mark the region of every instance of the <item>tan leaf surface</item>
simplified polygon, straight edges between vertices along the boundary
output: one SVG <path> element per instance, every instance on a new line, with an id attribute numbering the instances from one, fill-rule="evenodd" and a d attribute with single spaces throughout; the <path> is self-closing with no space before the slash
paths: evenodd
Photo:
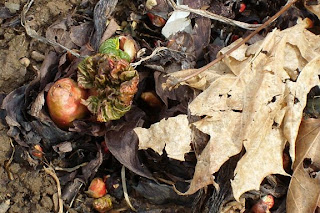
<path id="1" fill-rule="evenodd" d="M 154 124 L 148 129 L 138 127 L 134 129 L 135 133 L 138 135 L 139 141 L 139 149 L 146 149 L 150 148 L 162 155 L 164 147 L 169 157 L 177 160 L 184 161 L 184 154 L 189 152 L 191 148 L 190 146 L 191 140 L 191 130 L 189 127 L 189 123 L 186 115 L 177 115 L 179 116 L 169 118 L 167 119 L 163 119 L 159 122 Z"/>
<path id="2" fill-rule="evenodd" d="M 320 189 L 320 178 L 318 172 L 313 174 L 312 175 L 313 170 L 311 166 L 306 165 L 305 160 L 309 159 L 312 164 L 319 169 L 320 163 L 320 157 L 319 153 L 320 147 L 320 119 L 308 119 L 302 121 L 299 132 L 296 144 L 296 160 L 293 166 L 293 170 L 294 170 L 289 187 L 287 197 L 287 212 L 293 213 L 297 213 L 314 212 L 316 208 L 319 201 Z"/>
<path id="3" fill-rule="evenodd" d="M 235 170 L 235 177 L 231 184 L 235 199 L 238 200 L 241 195 L 249 190 L 258 189 L 262 180 L 268 175 L 273 174 L 286 174 L 282 165 L 282 155 L 284 146 L 286 141 L 283 136 L 282 131 L 279 127 L 285 112 L 286 108 L 282 108 L 284 97 L 285 85 L 278 76 L 270 73 L 263 74 L 257 74 L 256 76 L 248 86 L 246 94 L 245 105 L 243 113 L 243 127 L 241 130 L 243 143 L 247 153 L 239 161 Z"/>
<path id="4" fill-rule="evenodd" d="M 220 77 L 227 74 L 231 74 L 232 73 L 228 66 L 225 64 L 221 62 L 219 62 L 204 72 L 192 78 L 186 82 L 182 83 L 189 86 L 200 90 L 204 90 L 214 81 Z M 183 78 L 193 73 L 195 71 L 191 70 L 186 71 L 188 72 L 175 72 L 170 74 L 172 77 L 177 78 Z"/>
<path id="5" fill-rule="evenodd" d="M 242 110 L 242 89 L 241 82 L 237 81 L 237 77 L 232 74 L 229 74 L 222 76 L 213 82 L 211 84 L 205 91 L 200 94 L 189 104 L 189 108 L 192 114 L 201 116 L 203 115 L 214 116 L 217 111 L 224 110 Z M 230 85 L 232 85 L 232 89 L 230 89 Z"/>
<path id="6" fill-rule="evenodd" d="M 227 161 L 230 157 L 239 153 L 243 145 L 247 152 L 238 163 L 232 183 L 233 193 L 237 201 L 243 193 L 253 189 L 259 189 L 260 183 L 267 175 L 274 174 L 286 175 L 282 165 L 282 154 L 285 143 L 289 141 L 291 150 L 290 154 L 293 160 L 295 156 L 294 149 L 299 126 L 302 118 L 302 113 L 306 103 L 307 95 L 311 88 L 319 83 L 320 38 L 306 30 L 307 22 L 299 20 L 297 25 L 282 31 L 274 30 L 262 41 L 248 47 L 244 45 L 232 55 L 225 58 L 223 62 L 232 72 L 217 77 L 189 106 L 192 115 L 208 116 L 194 124 L 199 130 L 210 135 L 210 140 L 198 159 L 194 175 L 189 190 L 184 194 L 191 194 L 203 187 L 214 182 L 213 173 L 217 172 L 223 163 Z"/>
<path id="7" fill-rule="evenodd" d="M 251 60 L 252 56 L 252 55 L 247 56 L 246 53 L 248 46 L 246 45 L 241 45 L 239 48 L 234 51 L 227 57 L 223 59 L 223 61 L 230 69 L 235 75 L 239 75 L 242 69 L 246 68 L 247 65 L 250 60 Z M 223 54 L 229 50 L 229 49 L 233 48 L 236 44 L 240 43 L 242 39 L 239 39 L 237 40 L 228 46 L 222 49 L 218 54 L 219 55 Z"/>
<path id="8" fill-rule="evenodd" d="M 202 152 L 198 159 L 193 179 L 192 180 L 188 191 L 184 193 L 184 195 L 193 194 L 198 190 L 210 184 L 214 184 L 214 178 L 212 174 L 219 170 L 220 166 L 232 156 L 237 154 L 241 151 L 242 145 L 238 140 L 240 128 L 238 128 L 240 121 L 241 117 L 241 113 L 230 111 L 228 113 L 220 112 L 211 113 L 212 117 L 207 117 L 197 122 L 193 123 L 199 130 L 205 133 L 210 135 L 210 140 L 208 144 Z"/>
<path id="9" fill-rule="evenodd" d="M 286 97 L 286 101 L 288 108 L 284 120 L 284 134 L 287 139 L 290 143 L 290 155 L 294 163 L 295 160 L 295 142 L 299 128 L 300 122 L 302 118 L 303 109 L 305 108 L 307 99 L 307 95 L 311 89 L 315 86 L 319 84 L 319 79 L 318 75 L 320 74 L 320 55 L 319 55 L 306 65 L 302 70 L 296 82 L 287 82 L 287 87 L 289 92 Z"/>
<path id="10" fill-rule="evenodd" d="M 257 148 L 248 150 L 247 152 L 240 160 L 235 171 L 235 175 L 234 179 L 231 183 L 235 199 L 238 200 L 242 194 L 250 190 L 259 190 L 260 184 L 265 177 L 271 174 L 278 174 L 287 175 L 283 168 L 282 161 L 282 152 L 285 145 L 285 141 L 282 134 L 280 129 L 271 129 L 271 130 L 262 141 L 252 141 L 257 143 Z"/>

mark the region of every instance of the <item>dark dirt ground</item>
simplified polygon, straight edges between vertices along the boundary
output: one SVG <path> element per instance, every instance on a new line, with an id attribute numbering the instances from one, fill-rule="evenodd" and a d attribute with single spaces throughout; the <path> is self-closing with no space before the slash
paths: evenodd
<path id="1" fill-rule="evenodd" d="M 7 128 L 0 123 L 0 204 L 9 199 L 10 199 L 10 207 L 7 213 L 26 212 L 40 213 L 47 212 L 53 212 L 57 203 L 53 199 L 57 194 L 57 189 L 55 181 L 41 169 L 36 169 L 26 166 L 22 166 L 14 161 L 10 164 L 10 169 L 13 175 L 13 180 L 9 179 L 7 172 L 4 168 L 5 161 L 9 160 L 13 149 L 10 144 L 10 140 L 6 133 Z M 7 28 L 2 26 L 4 22 L 0 17 L 0 92 L 8 93 L 33 78 L 34 74 L 32 67 L 39 69 L 44 55 L 53 48 L 28 37 L 21 26 Z M 29 13 L 33 16 L 34 27 L 38 32 L 42 32 L 59 17 L 71 12 L 81 1 L 73 0 L 69 1 L 61 0 L 41 0 L 34 3 Z M 21 9 L 27 0 L 0 0 L 1 7 L 6 3 L 12 3 L 19 4 Z M 30 65 L 28 69 L 26 68 L 25 61 L 30 61 Z M 80 212 L 86 212 L 83 208 Z M 68 212 L 76 212 L 74 209 Z M 82 202 L 80 197 L 78 201 Z"/>

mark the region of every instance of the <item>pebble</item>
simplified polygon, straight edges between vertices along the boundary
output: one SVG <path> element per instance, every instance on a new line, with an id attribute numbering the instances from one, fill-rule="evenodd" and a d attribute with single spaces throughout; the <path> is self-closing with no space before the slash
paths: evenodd
<path id="1" fill-rule="evenodd" d="M 3 213 L 7 212 L 10 207 L 10 199 L 9 199 L 5 201 L 0 204 L 0 212 L 2 213 L 3 211 Z"/>
<path id="2" fill-rule="evenodd" d="M 74 5 L 76 5 L 80 4 L 80 1 L 78 0 L 70 0 L 70 3 Z"/>
<path id="3" fill-rule="evenodd" d="M 21 64 L 25 66 L 26 67 L 28 67 L 30 64 L 30 60 L 28 58 L 24 57 L 19 60 Z"/>
<path id="4" fill-rule="evenodd" d="M 36 51 L 32 51 L 31 56 L 31 58 L 38 62 L 42 62 L 45 58 L 46 57 L 42 54 Z"/>
<path id="5" fill-rule="evenodd" d="M 10 13 L 16 13 L 19 9 L 20 11 L 20 4 L 13 3 L 7 2 L 5 2 L 5 7 L 9 9 Z"/>

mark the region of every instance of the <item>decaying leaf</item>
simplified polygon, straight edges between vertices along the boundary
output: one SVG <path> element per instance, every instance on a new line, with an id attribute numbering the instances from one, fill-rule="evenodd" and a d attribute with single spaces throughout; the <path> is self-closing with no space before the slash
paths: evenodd
<path id="1" fill-rule="evenodd" d="M 146 149 L 150 148 L 162 155 L 164 147 L 168 157 L 182 161 L 184 161 L 184 154 L 189 152 L 191 148 L 190 146 L 191 140 L 191 130 L 189 127 L 189 123 L 186 115 L 180 115 L 162 120 L 158 123 L 154 124 L 148 129 L 138 127 L 134 129 L 139 138 L 139 149 Z"/>
<path id="2" fill-rule="evenodd" d="M 237 126 L 240 122 L 241 114 L 237 112 L 229 111 L 229 113 L 225 113 L 221 112 L 212 113 L 212 117 L 207 117 L 193 124 L 197 128 L 201 131 L 205 133 L 210 135 L 210 139 L 207 145 L 198 158 L 193 179 L 191 182 L 190 187 L 188 191 L 184 193 L 186 195 L 195 193 L 198 189 L 206 186 L 210 184 L 215 184 L 214 179 L 213 173 L 219 170 L 222 164 L 227 161 L 230 157 L 235 155 L 240 152 L 242 147 L 240 143 L 238 143 L 237 139 L 239 136 L 239 130 L 240 130 Z"/>
<path id="3" fill-rule="evenodd" d="M 308 212 L 315 212 L 315 210 L 319 201 L 320 187 L 319 169 L 320 161 L 319 153 L 320 143 L 320 119 L 308 119 L 302 121 L 299 132 L 296 144 L 296 160 L 293 166 L 293 173 L 289 187 L 288 191 L 287 200 L 287 212 L 297 213 Z"/>
<path id="4" fill-rule="evenodd" d="M 309 10 L 309 11 L 313 13 L 319 18 L 320 18 L 320 6 L 318 2 L 317 1 L 307 0 L 302 1 L 304 2 L 304 4 L 305 8 Z"/>
<path id="5" fill-rule="evenodd" d="M 124 115 L 123 120 L 118 121 L 118 124 L 112 128 L 108 128 L 105 135 L 105 140 L 108 148 L 118 161 L 122 164 L 127 168 L 139 175 L 147 178 L 152 179 L 152 176 L 150 172 L 146 167 L 146 166 L 142 164 L 138 156 L 138 138 L 134 132 L 134 127 L 142 126 L 144 122 L 143 117 L 146 115 L 143 111 L 136 107 L 133 107 L 128 113 Z"/>
<path id="6" fill-rule="evenodd" d="M 207 116 L 194 124 L 200 131 L 210 135 L 210 140 L 198 159 L 194 174 L 189 190 L 183 194 L 191 194 L 203 187 L 214 182 L 214 173 L 218 171 L 222 164 L 232 156 L 238 154 L 244 145 L 246 153 L 238 163 L 232 182 L 232 186 L 234 197 L 238 202 L 241 195 L 249 190 L 258 189 L 262 180 L 269 174 L 279 174 L 286 175 L 282 163 L 282 154 L 286 142 L 290 142 L 290 155 L 293 162 L 295 158 L 295 143 L 304 108 L 306 104 L 307 95 L 311 88 L 319 84 L 319 69 L 320 65 L 319 46 L 320 37 L 306 30 L 308 26 L 308 20 L 299 20 L 297 25 L 282 31 L 274 30 L 263 40 L 249 46 L 245 44 L 225 58 L 213 68 L 207 71 L 208 74 L 203 73 L 190 81 L 185 82 L 190 85 L 202 86 L 205 90 L 190 103 L 189 107 L 191 115 Z M 228 67 L 222 72 L 218 69 L 222 64 Z M 220 54 L 231 48 L 234 44 L 221 50 Z M 183 71 L 172 74 L 174 76 L 183 75 Z M 208 82 L 212 82 L 209 87 L 206 86 Z M 208 76 L 208 81 L 202 80 Z"/>

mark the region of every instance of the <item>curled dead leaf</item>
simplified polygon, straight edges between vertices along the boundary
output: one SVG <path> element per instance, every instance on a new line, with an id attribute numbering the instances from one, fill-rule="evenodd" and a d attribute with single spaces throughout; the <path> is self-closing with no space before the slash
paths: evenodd
<path id="1" fill-rule="evenodd" d="M 297 213 L 300 212 L 314 212 L 317 207 L 319 201 L 320 187 L 320 178 L 318 173 L 319 169 L 320 161 L 319 153 L 320 143 L 320 119 L 310 119 L 302 120 L 296 144 L 296 159 L 293 165 L 293 172 L 291 180 L 288 191 L 287 200 L 287 212 Z"/>

